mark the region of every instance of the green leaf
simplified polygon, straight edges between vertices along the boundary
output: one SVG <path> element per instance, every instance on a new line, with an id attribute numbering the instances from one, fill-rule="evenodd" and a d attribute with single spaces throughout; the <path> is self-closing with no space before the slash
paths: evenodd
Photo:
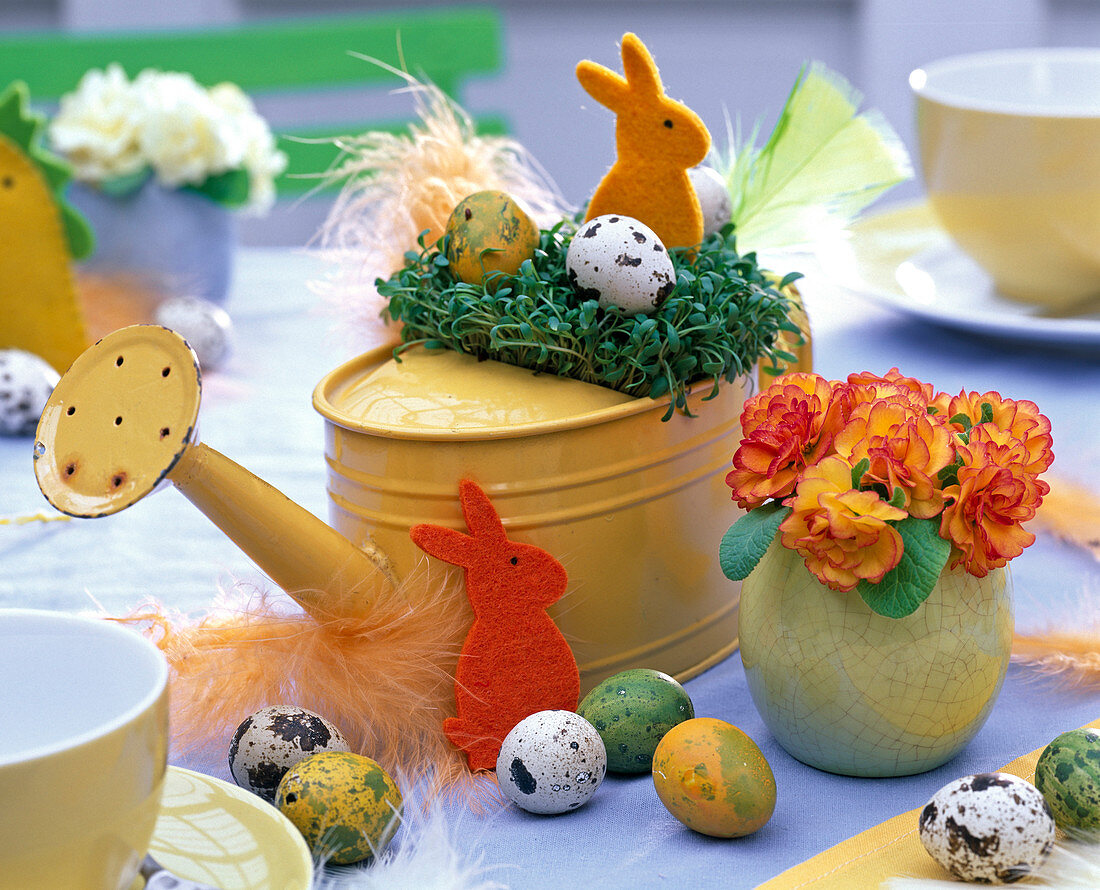
<path id="1" fill-rule="evenodd" d="M 876 584 L 861 580 L 857 588 L 866 605 L 876 613 L 891 618 L 901 618 L 912 614 L 929 596 L 946 564 L 950 554 L 950 542 L 938 536 L 939 519 L 922 519 L 908 517 L 897 523 L 895 527 L 902 539 L 904 550 L 899 563 Z"/>
<path id="2" fill-rule="evenodd" d="M 991 404 L 987 402 L 983 402 L 981 405 L 980 423 L 988 423 L 993 421 L 994 416 Z"/>
<path id="3" fill-rule="evenodd" d="M 742 580 L 749 575 L 764 555 L 775 536 L 781 522 L 791 512 L 791 508 L 782 506 L 779 501 L 772 501 L 750 511 L 734 523 L 723 536 L 719 550 L 719 560 L 724 574 L 731 580 Z"/>
<path id="4" fill-rule="evenodd" d="M 243 205 L 248 201 L 250 190 L 250 178 L 248 172 L 242 168 L 210 177 L 199 186 L 188 187 L 188 190 L 195 191 L 208 197 L 216 202 L 228 207 L 238 207 Z"/>
<path id="5" fill-rule="evenodd" d="M 852 485 L 853 489 L 859 489 L 864 474 L 869 470 L 870 464 L 869 458 L 864 457 L 853 467 L 851 475 Z"/>
<path id="6" fill-rule="evenodd" d="M 964 431 L 969 431 L 972 426 L 972 422 L 968 416 L 962 413 L 959 413 L 950 418 L 949 423 L 954 424 L 960 424 L 964 429 Z"/>
<path id="7" fill-rule="evenodd" d="M 91 255 L 95 247 L 95 238 L 91 227 L 81 214 L 62 200 L 59 204 L 60 219 L 69 245 L 72 258 L 77 260 L 86 258 Z"/>
<path id="8" fill-rule="evenodd" d="M 98 183 L 99 190 L 105 194 L 114 197 L 123 197 L 139 190 L 152 176 L 152 169 L 147 166 L 132 173 L 104 179 Z"/>

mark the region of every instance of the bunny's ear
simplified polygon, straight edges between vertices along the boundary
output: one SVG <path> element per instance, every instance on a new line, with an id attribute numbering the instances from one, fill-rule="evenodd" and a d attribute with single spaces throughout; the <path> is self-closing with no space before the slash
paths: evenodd
<path id="1" fill-rule="evenodd" d="M 630 93 L 636 98 L 653 97 L 661 97 L 664 93 L 658 69 L 646 46 L 635 34 L 629 32 L 623 35 L 621 49 L 624 71 Z"/>
<path id="2" fill-rule="evenodd" d="M 416 524 L 409 530 L 410 538 L 422 550 L 432 556 L 457 566 L 466 566 L 471 562 L 474 543 L 471 537 L 451 528 L 428 524 Z"/>
<path id="3" fill-rule="evenodd" d="M 474 481 L 466 479 L 460 482 L 460 501 L 467 526 L 472 536 L 479 542 L 505 542 L 507 538 L 506 532 L 497 512 L 486 494 Z"/>
<path id="4" fill-rule="evenodd" d="M 629 105 L 629 89 L 626 79 L 600 64 L 587 60 L 583 60 L 576 66 L 576 75 L 581 85 L 590 96 L 602 105 L 617 113 Z"/>

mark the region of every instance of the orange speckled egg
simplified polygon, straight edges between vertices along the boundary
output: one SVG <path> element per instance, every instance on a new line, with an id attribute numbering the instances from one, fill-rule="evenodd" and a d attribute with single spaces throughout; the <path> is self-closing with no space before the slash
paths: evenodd
<path id="1" fill-rule="evenodd" d="M 776 801 L 776 785 L 770 766 L 757 745 L 743 731 L 724 721 L 704 717 L 688 720 L 675 726 L 663 737 L 654 754 L 652 773 L 658 797 L 673 816 L 689 828 L 709 836 L 727 838 L 749 835 L 763 826 L 772 815 Z"/>

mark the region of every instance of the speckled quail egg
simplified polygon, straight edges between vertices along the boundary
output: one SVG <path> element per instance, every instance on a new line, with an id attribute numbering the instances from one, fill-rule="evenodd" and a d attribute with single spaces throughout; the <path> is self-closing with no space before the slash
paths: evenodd
<path id="1" fill-rule="evenodd" d="M 6 349 L 0 351 L 0 436 L 29 436 L 34 434 L 43 408 L 59 378 L 57 371 L 39 356 L 22 350 Z"/>
<path id="2" fill-rule="evenodd" d="M 607 769 L 606 749 L 599 733 L 588 721 L 571 711 L 547 710 L 530 715 L 515 726 L 503 740 L 497 762 L 497 776 L 500 787 L 509 800 L 526 811 L 539 814 L 557 814 L 574 810 L 587 803 L 603 780 Z"/>
<path id="3" fill-rule="evenodd" d="M 222 366 L 232 352 L 233 334 L 233 323 L 225 309 L 210 301 L 196 297 L 175 297 L 162 301 L 155 310 L 154 319 L 156 323 L 175 331 L 186 340 L 195 352 L 203 371 L 212 371 Z"/>
<path id="4" fill-rule="evenodd" d="M 381 853 L 399 827 L 403 804 L 402 794 L 393 779 L 375 760 L 353 753 L 330 751 L 309 756 L 288 771 L 279 784 L 274 801 L 276 806 L 298 829 L 316 858 L 339 865 L 355 863 Z"/>
<path id="5" fill-rule="evenodd" d="M 732 200 L 725 181 L 719 172 L 710 167 L 699 166 L 689 169 L 688 173 L 699 201 L 704 223 L 704 235 L 709 235 L 718 231 L 732 219 Z"/>
<path id="6" fill-rule="evenodd" d="M 949 783 L 936 792 L 922 811 L 919 820 L 919 834 L 924 847 L 937 862 L 963 881 L 989 883 L 1008 883 L 1020 880 L 1042 863 L 1054 846 L 1055 823 L 1048 806 L 1037 788 L 1025 780 L 1006 773 L 982 773 L 961 778 Z"/>
<path id="7" fill-rule="evenodd" d="M 310 755 L 327 751 L 349 752 L 351 747 L 338 729 L 326 719 L 310 711 L 292 706 L 269 706 L 256 711 L 239 725 L 233 737 L 228 758 L 231 773 L 236 783 L 269 801 L 273 801 L 280 781 L 289 769 Z"/>
<path id="8" fill-rule="evenodd" d="M 1041 753 L 1035 768 L 1034 781 L 1050 807 L 1057 826 L 1066 831 L 1080 830 L 1095 831 L 1100 828 L 1100 732 L 1089 727 L 1067 731 L 1055 738 Z"/>
<path id="9" fill-rule="evenodd" d="M 571 284 L 583 299 L 597 299 L 602 307 L 616 306 L 630 314 L 653 312 L 675 287 L 676 273 L 665 246 L 649 227 L 635 219 L 620 215 L 609 214 L 596 217 L 582 224 L 569 245 L 565 259 Z"/>

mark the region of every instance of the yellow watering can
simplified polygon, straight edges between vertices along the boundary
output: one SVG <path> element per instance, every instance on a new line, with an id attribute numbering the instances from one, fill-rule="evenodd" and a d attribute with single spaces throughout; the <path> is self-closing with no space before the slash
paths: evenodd
<path id="1" fill-rule="evenodd" d="M 162 327 L 137 325 L 112 333 L 80 356 L 58 384 L 42 415 L 35 447 L 35 472 L 46 499 L 66 514 L 90 518 L 120 511 L 169 481 L 235 541 L 281 587 L 313 617 L 364 616 L 371 607 L 369 591 L 389 590 L 425 556 L 410 542 L 408 528 L 423 521 L 464 530 L 458 498 L 459 479 L 472 478 L 487 492 L 512 538 L 531 542 L 555 555 L 567 568 L 570 590 L 550 612 L 575 651 L 584 688 L 626 667 L 650 667 L 687 679 L 736 649 L 739 585 L 725 580 L 717 561 L 719 540 L 737 513 L 723 480 L 739 438 L 739 418 L 748 384 L 725 384 L 710 401 L 711 384 L 703 383 L 688 398 L 694 418 L 677 414 L 663 423 L 664 402 L 632 398 L 611 390 L 446 351 L 409 350 L 396 362 L 384 347 L 333 370 L 316 388 L 313 404 L 324 417 L 332 528 L 195 436 L 201 385 L 196 358 L 183 339 Z"/>

